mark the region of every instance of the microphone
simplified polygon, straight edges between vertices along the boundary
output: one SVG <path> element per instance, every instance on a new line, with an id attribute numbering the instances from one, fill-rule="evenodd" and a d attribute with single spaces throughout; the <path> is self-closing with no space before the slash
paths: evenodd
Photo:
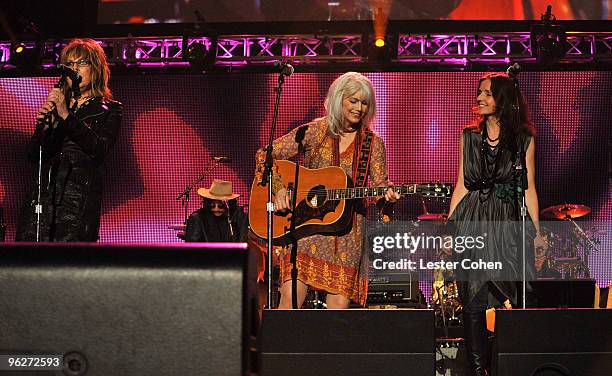
<path id="1" fill-rule="evenodd" d="M 218 156 L 220 157 L 212 157 L 210 158 L 218 163 L 230 163 L 232 162 L 231 158 L 223 156 Z"/>
<path id="2" fill-rule="evenodd" d="M 78 81 L 79 83 L 81 82 L 81 78 L 78 72 L 74 70 L 63 64 L 59 64 L 55 67 L 60 71 L 61 75 L 68 77 L 74 82 Z"/>
<path id="3" fill-rule="evenodd" d="M 72 84 L 72 90 L 74 98 L 78 98 L 81 96 L 79 83 L 80 85 L 82 78 L 78 72 L 74 70 L 63 64 L 58 64 L 57 67 L 60 71 L 62 76 L 71 78 Z"/>
<path id="4" fill-rule="evenodd" d="M 290 64 L 286 62 L 276 61 L 274 61 L 274 67 L 276 68 L 280 68 L 280 73 L 285 76 L 289 76 L 293 74 L 294 72 L 294 67 Z"/>
<path id="5" fill-rule="evenodd" d="M 514 78 L 520 73 L 522 69 L 520 65 L 518 63 L 514 63 L 514 64 L 510 66 L 506 69 L 506 73 L 510 78 Z"/>

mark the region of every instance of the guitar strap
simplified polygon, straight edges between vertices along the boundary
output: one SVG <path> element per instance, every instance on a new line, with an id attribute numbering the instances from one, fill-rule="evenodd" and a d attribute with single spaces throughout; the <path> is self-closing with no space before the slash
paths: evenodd
<path id="1" fill-rule="evenodd" d="M 339 143 L 339 138 L 332 138 L 332 150 L 333 166 L 340 166 L 340 162 Z"/>
<path id="2" fill-rule="evenodd" d="M 352 170 L 353 183 L 355 187 L 364 187 L 366 182 L 370 163 L 371 153 L 371 145 L 373 138 L 373 132 L 367 128 L 365 131 L 365 136 L 362 143 L 362 132 L 359 132 L 356 136 L 355 144 L 356 146 L 353 157 Z M 325 145 L 330 135 L 326 132 L 326 133 L 320 142 L 316 145 L 307 161 L 305 161 L 305 166 L 310 166 L 309 162 L 319 156 L 320 150 L 323 145 Z M 332 138 L 332 165 L 340 167 L 339 138 Z M 325 120 L 322 120 L 322 121 L 325 126 Z"/>
<path id="3" fill-rule="evenodd" d="M 373 132 L 369 130 L 366 130 L 362 141 L 362 132 L 357 133 L 356 136 L 355 145 L 357 145 L 354 150 L 352 168 L 352 175 L 354 187 L 364 187 L 367 179 L 371 156 L 371 147 L 373 136 Z M 340 165 L 339 145 L 339 139 L 335 138 L 333 140 L 333 165 L 338 166 Z"/>
<path id="4" fill-rule="evenodd" d="M 355 187 L 364 187 L 366 183 L 367 179 L 371 156 L 371 146 L 373 138 L 373 132 L 367 128 L 365 131 L 365 136 L 362 142 L 359 143 L 359 149 L 355 156 L 353 164 L 353 179 Z M 355 163 L 355 159 L 357 159 L 358 163 Z"/>
<path id="5" fill-rule="evenodd" d="M 355 145 L 353 157 L 352 170 L 353 182 L 355 187 L 360 187 L 365 184 L 369 167 L 371 150 L 371 142 L 374 134 L 369 130 L 365 130 L 365 136 L 362 143 L 362 132 L 358 132 L 356 135 Z M 332 148 L 333 162 L 334 166 L 340 166 L 339 139 L 337 138 L 333 138 L 333 144 Z M 334 235 L 334 255 L 338 254 L 338 237 Z M 353 224 L 355 220 L 356 213 L 353 209 Z"/>

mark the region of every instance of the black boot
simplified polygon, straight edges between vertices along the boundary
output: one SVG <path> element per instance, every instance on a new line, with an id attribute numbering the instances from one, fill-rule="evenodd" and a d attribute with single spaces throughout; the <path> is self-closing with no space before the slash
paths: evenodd
<path id="1" fill-rule="evenodd" d="M 486 313 L 483 311 L 463 311 L 465 342 L 468 358 L 473 376 L 489 376 L 489 356 L 487 335 L 486 322 Z"/>

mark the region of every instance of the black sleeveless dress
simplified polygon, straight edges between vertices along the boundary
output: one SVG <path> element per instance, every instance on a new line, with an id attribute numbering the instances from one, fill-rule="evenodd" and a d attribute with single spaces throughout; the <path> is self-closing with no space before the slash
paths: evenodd
<path id="1" fill-rule="evenodd" d="M 522 198 L 520 185 L 521 171 L 520 144 L 514 147 L 500 143 L 495 147 L 491 147 L 486 141 L 486 130 L 481 133 L 475 133 L 470 127 L 463 130 L 463 162 L 464 184 L 469 191 L 458 204 L 449 221 L 453 226 L 455 231 L 453 260 L 459 263 L 455 272 L 463 304 L 467 305 L 488 281 L 497 287 L 497 300 L 508 298 L 515 306 L 517 302 L 517 286 L 523 278 L 522 256 L 523 228 L 520 215 L 520 210 Z M 526 274 L 528 280 L 534 278 L 533 239 L 535 235 L 535 227 L 527 215 L 526 238 Z M 522 145 L 522 150 L 526 151 L 532 137 L 525 134 L 519 138 Z M 467 242 L 470 237 L 476 240 Z M 458 246 L 462 241 L 464 246 Z"/>

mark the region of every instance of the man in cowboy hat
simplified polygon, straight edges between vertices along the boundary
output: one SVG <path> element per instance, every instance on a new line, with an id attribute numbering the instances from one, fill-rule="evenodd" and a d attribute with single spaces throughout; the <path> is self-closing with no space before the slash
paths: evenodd
<path id="1" fill-rule="evenodd" d="M 192 213 L 188 219 L 187 224 L 185 240 L 188 242 L 245 242 L 247 238 L 248 228 L 248 218 L 241 207 L 237 203 L 238 194 L 234 194 L 232 190 L 232 182 L 215 179 L 212 183 L 210 189 L 203 188 L 199 188 L 197 193 L 204 198 L 202 208 Z"/>

